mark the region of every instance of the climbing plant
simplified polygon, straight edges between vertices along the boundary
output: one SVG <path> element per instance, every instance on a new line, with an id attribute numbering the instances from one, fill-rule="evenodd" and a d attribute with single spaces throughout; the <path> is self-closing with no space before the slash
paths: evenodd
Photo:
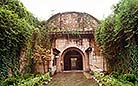
<path id="1" fill-rule="evenodd" d="M 109 16 L 109 17 L 102 21 L 102 22 L 97 29 L 95 34 L 96 36 L 97 43 L 99 44 L 102 49 L 102 51 L 104 55 L 107 59 L 110 66 L 110 69 L 115 70 L 120 70 L 120 72 L 133 72 L 131 71 L 135 66 L 135 70 L 134 71 L 138 70 L 137 63 L 138 61 L 136 60 L 137 58 L 137 52 L 136 54 L 138 47 L 137 48 L 138 42 L 138 4 L 138 0 L 120 0 L 120 2 L 115 6 L 114 7 L 113 11 L 114 11 L 112 15 Z"/>
<path id="2" fill-rule="evenodd" d="M 50 51 L 51 47 L 50 38 L 48 35 L 47 29 L 42 25 L 41 26 L 42 22 L 40 22 L 40 29 L 36 28 L 38 29 L 34 30 L 32 37 L 33 36 L 32 42 L 33 40 L 33 44 L 32 44 L 34 48 L 33 49 L 31 59 L 32 57 L 34 67 L 33 65 L 32 68 L 33 66 L 32 70 L 36 71 L 34 70 L 35 66 L 36 65 L 37 65 L 41 63 L 43 64 L 43 69 L 44 73 L 48 72 L 45 70 L 49 70 L 44 68 L 46 68 L 46 65 L 48 69 L 48 67 L 49 65 L 49 61 L 51 58 L 51 51 L 50 53 L 51 49 Z M 46 64 L 47 62 L 47 65 Z"/>
<path id="3" fill-rule="evenodd" d="M 16 13 L 17 14 L 19 18 L 23 18 L 31 25 L 36 27 L 36 25 L 37 27 L 39 23 L 38 19 L 33 16 L 33 14 L 28 11 L 27 10 L 19 0 L 1 0 L 0 2 L 0 6 L 4 9 L 13 11 L 12 12 L 12 13 Z"/>
<path id="4" fill-rule="evenodd" d="M 17 0 L 1 0 L 0 3 L 1 8 L 0 9 L 0 79 L 2 79 L 7 78 L 9 74 L 12 74 L 12 76 L 16 76 L 19 75 L 19 61 L 20 53 L 22 49 L 23 48 L 29 46 L 26 44 L 28 44 L 32 36 L 33 29 L 38 26 L 39 21 L 29 12 L 26 9 L 23 5 L 22 3 Z"/>

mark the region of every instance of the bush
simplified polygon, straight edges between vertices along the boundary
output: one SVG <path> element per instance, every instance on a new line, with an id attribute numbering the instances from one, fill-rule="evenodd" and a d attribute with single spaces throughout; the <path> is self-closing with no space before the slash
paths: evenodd
<path id="1" fill-rule="evenodd" d="M 110 68 L 109 69 L 114 71 L 114 70 L 118 71 L 119 70 L 124 73 L 130 73 L 128 72 L 132 70 L 130 69 L 138 70 L 138 53 L 136 53 L 136 50 L 138 50 L 138 46 L 137 48 L 138 42 L 138 4 L 138 0 L 120 0 L 120 2 L 114 7 L 114 11 L 112 15 L 106 18 L 105 20 L 101 21 L 101 23 L 96 30 L 95 34 L 96 36 L 96 40 L 98 44 L 99 44 L 105 57 L 106 58 Z"/>
<path id="2" fill-rule="evenodd" d="M 22 77 L 25 79 L 27 79 L 31 77 L 35 77 L 34 74 L 26 73 L 28 74 L 24 74 Z"/>
<path id="3" fill-rule="evenodd" d="M 113 70 L 112 75 L 114 78 L 118 78 L 119 77 L 119 73 L 114 71 Z"/>
<path id="4" fill-rule="evenodd" d="M 133 86 L 135 85 L 131 82 L 122 80 L 116 78 L 111 75 L 106 75 L 104 76 L 97 72 L 94 72 L 94 76 L 99 80 L 100 80 L 100 82 L 106 86 Z M 118 77 L 119 77 L 117 73 L 116 72 L 115 75 L 116 77 L 116 73 Z"/>
<path id="5" fill-rule="evenodd" d="M 128 81 L 134 83 L 135 83 L 136 80 L 137 82 L 136 76 L 133 74 L 124 74 L 123 76 L 123 80 Z"/>
<path id="6" fill-rule="evenodd" d="M 43 86 L 44 82 L 49 82 L 51 79 L 49 73 L 45 74 L 39 74 L 34 77 L 30 77 L 26 79 L 21 80 L 19 83 L 16 84 L 19 86 Z"/>
<path id="7" fill-rule="evenodd" d="M 15 78 L 7 78 L 6 80 L 0 83 L 0 86 L 4 86 L 15 85 L 13 84 L 17 83 L 17 79 Z"/>
<path id="8" fill-rule="evenodd" d="M 94 75 L 94 71 L 90 71 L 90 74 L 93 75 Z"/>
<path id="9" fill-rule="evenodd" d="M 43 86 L 44 82 L 48 82 L 52 80 L 51 79 L 49 73 L 45 73 L 47 74 L 36 74 L 38 75 L 30 74 L 26 74 L 23 76 L 18 77 L 14 78 L 8 78 L 4 81 L 0 82 L 0 86 L 10 86 L 8 85 L 13 86 Z"/>

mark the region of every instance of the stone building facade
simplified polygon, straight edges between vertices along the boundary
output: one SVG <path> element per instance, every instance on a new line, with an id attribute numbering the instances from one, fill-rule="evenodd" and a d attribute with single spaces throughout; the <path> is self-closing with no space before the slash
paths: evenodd
<path id="1" fill-rule="evenodd" d="M 86 13 L 76 12 L 67 12 L 63 13 L 59 13 L 55 15 L 54 15 L 49 19 L 48 20 L 46 24 L 48 29 L 50 30 L 49 34 L 52 39 L 51 38 L 52 45 L 51 52 L 51 56 L 50 69 L 51 67 L 54 72 L 70 71 L 73 70 L 78 70 L 87 71 L 99 69 L 106 70 L 106 63 L 103 57 L 100 52 L 100 50 L 97 45 L 95 40 L 94 33 L 96 28 L 100 22 L 97 19 L 90 15 Z"/>

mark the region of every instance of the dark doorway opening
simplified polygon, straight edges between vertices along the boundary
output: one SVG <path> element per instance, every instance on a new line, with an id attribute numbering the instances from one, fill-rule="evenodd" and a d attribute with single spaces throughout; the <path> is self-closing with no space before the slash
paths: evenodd
<path id="1" fill-rule="evenodd" d="M 71 50 L 67 52 L 64 57 L 64 70 L 83 70 L 83 65 L 82 56 L 78 51 L 74 50 Z"/>

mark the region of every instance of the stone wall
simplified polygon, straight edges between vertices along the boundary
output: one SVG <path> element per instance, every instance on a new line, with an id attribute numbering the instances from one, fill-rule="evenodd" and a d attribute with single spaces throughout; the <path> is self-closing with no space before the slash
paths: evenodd
<path id="1" fill-rule="evenodd" d="M 53 70 L 58 70 L 56 71 L 61 72 L 63 70 L 61 64 L 59 63 L 63 62 L 63 60 L 64 56 L 62 56 L 63 52 L 67 50 L 68 48 L 72 48 L 74 47 L 80 50 L 84 54 L 83 59 L 83 66 L 84 70 L 83 68 L 84 71 L 93 70 L 99 69 L 106 70 L 105 64 L 106 64 L 103 57 L 100 52 L 100 50 L 97 45 L 94 39 L 85 38 L 79 39 L 75 39 L 69 38 L 71 39 L 62 38 L 58 38 L 57 40 L 56 38 L 54 45 L 55 45 L 54 47 L 60 51 L 59 56 L 57 63 L 57 65 L 53 68 L 57 68 Z M 88 53 L 86 52 L 86 48 L 87 50 L 90 46 L 92 49 L 92 51 Z M 54 59 L 54 54 L 53 57 Z"/>
<path id="2" fill-rule="evenodd" d="M 92 49 L 93 48 L 91 53 L 90 54 L 91 58 L 92 57 L 90 60 L 90 64 L 89 62 L 91 70 L 97 70 L 98 69 L 107 70 L 106 67 L 106 60 L 101 53 L 101 51 L 97 44 L 96 43 L 95 39 L 94 38 L 91 42 Z"/>
<path id="3" fill-rule="evenodd" d="M 19 60 L 20 64 L 20 71 L 19 69 L 20 73 L 25 73 L 25 72 L 24 68 L 27 62 L 26 59 L 26 48 L 23 48 L 20 54 L 20 62 Z"/>
<path id="4" fill-rule="evenodd" d="M 84 53 L 85 51 L 89 46 L 89 39 L 85 38 L 81 39 L 83 38 L 79 39 L 70 39 L 72 38 L 68 39 L 64 38 L 60 38 L 56 40 L 56 46 L 55 47 L 61 51 L 61 53 L 66 49 L 70 47 L 76 47 L 83 51 Z"/>
<path id="5" fill-rule="evenodd" d="M 48 72 L 48 62 L 46 61 L 42 62 L 36 63 L 34 65 L 34 73 L 43 73 L 43 74 L 47 72 Z"/>
<path id="6" fill-rule="evenodd" d="M 48 61 L 44 61 L 36 63 L 35 64 L 34 62 L 32 71 L 35 73 L 44 73 L 48 72 L 49 65 Z M 24 73 L 27 71 L 24 69 L 27 64 L 28 60 L 27 62 L 26 55 L 27 51 L 26 48 L 23 48 L 20 54 L 20 62 L 19 60 L 20 64 L 20 71 L 19 69 L 20 73 Z M 31 63 L 30 61 L 29 63 Z M 30 69 L 31 69 L 31 68 L 30 67 Z"/>
<path id="7" fill-rule="evenodd" d="M 99 21 L 97 19 L 90 15 L 86 13 L 76 12 L 67 12 L 63 13 L 59 13 L 55 15 L 50 18 L 49 19 L 47 22 L 47 27 L 52 31 L 68 31 L 66 30 L 70 31 L 75 30 L 83 31 L 87 31 L 94 30 L 97 26 L 99 23 Z"/>
<path id="8" fill-rule="evenodd" d="M 100 54 L 100 50 L 96 43 L 94 36 L 94 33 L 96 28 L 99 24 L 100 23 L 97 19 L 90 15 L 86 13 L 76 12 L 63 12 L 65 13 L 60 13 L 56 14 L 50 18 L 48 20 L 46 24 L 48 29 L 50 30 L 51 34 L 52 38 L 53 36 L 52 43 L 52 48 L 58 49 L 57 50 L 61 52 L 58 55 L 57 61 L 57 65 L 53 66 L 53 61 L 56 56 L 53 53 L 52 49 L 51 50 L 51 54 L 52 58 L 50 67 L 54 70 L 60 72 L 65 69 L 62 67 L 65 66 L 60 64 L 63 63 L 64 56 L 64 52 L 65 52 L 71 49 L 71 48 L 74 49 L 82 54 L 83 62 L 83 69 L 84 71 L 100 69 L 105 70 L 106 68 L 105 61 L 101 53 Z M 68 32 L 70 32 L 77 31 L 86 32 L 86 31 L 93 32 L 90 34 L 87 33 L 83 34 L 78 34 L 82 36 L 80 37 L 69 37 L 67 38 L 68 35 L 72 35 L 71 33 L 67 33 Z M 93 49 L 89 52 L 86 52 L 87 49 L 90 49 L 88 48 Z M 64 31 L 66 31 L 66 33 L 65 34 Z M 63 33 L 60 33 L 61 32 Z"/>

